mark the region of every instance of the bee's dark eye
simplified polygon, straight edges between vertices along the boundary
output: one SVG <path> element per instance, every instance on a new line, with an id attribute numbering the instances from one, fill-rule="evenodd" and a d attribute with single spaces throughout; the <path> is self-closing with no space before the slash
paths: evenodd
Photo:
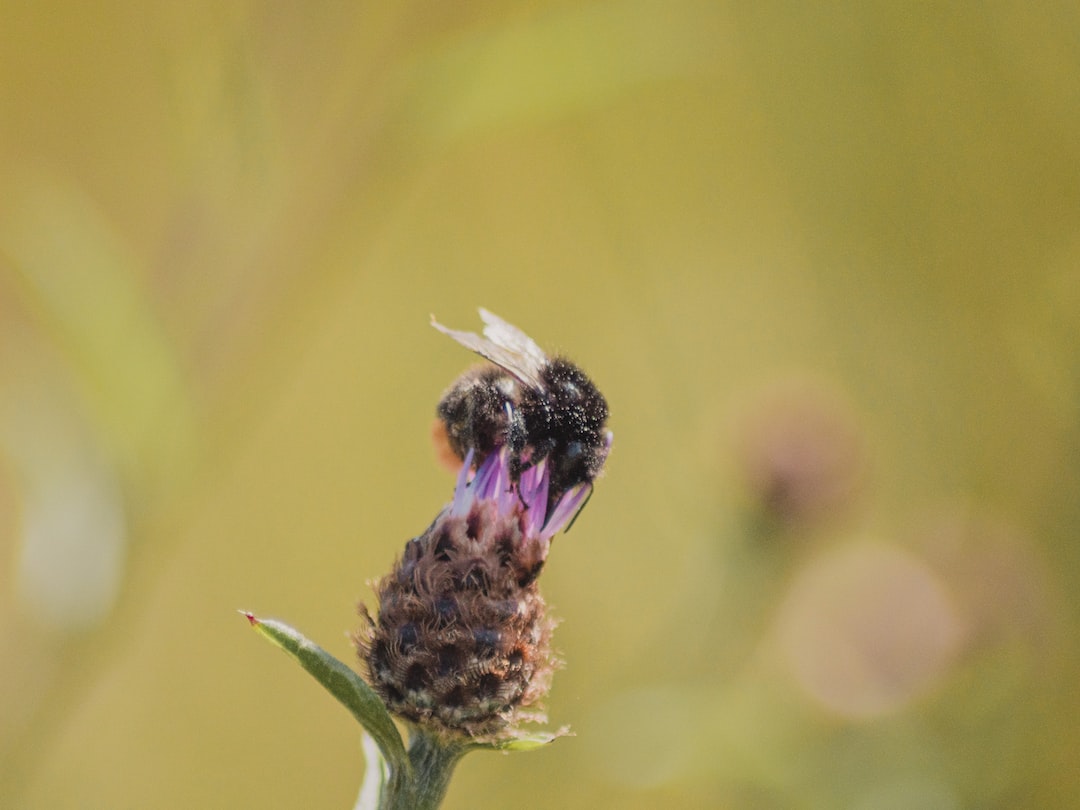
<path id="1" fill-rule="evenodd" d="M 584 447 L 582 443 L 577 441 L 573 441 L 568 443 L 565 450 L 565 454 L 568 459 L 574 459 L 581 455 L 584 451 Z"/>

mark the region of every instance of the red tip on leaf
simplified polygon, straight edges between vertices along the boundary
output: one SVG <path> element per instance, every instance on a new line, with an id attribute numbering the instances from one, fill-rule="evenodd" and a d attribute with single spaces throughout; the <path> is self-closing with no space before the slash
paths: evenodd
<path id="1" fill-rule="evenodd" d="M 245 611 L 238 611 L 248 619 L 249 623 L 253 626 L 259 624 L 259 620 L 252 613 Z"/>

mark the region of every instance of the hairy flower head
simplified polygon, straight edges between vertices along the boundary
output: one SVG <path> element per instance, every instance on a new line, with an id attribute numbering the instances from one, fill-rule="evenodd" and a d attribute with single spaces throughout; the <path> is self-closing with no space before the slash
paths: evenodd
<path id="1" fill-rule="evenodd" d="M 513 480 L 508 450 L 503 448 L 485 458 L 470 481 L 473 453 L 466 455 L 451 502 L 422 535 L 409 541 L 392 571 L 375 585 L 379 617 L 374 620 L 362 605 L 361 612 L 368 620 L 355 639 L 370 681 L 393 713 L 438 733 L 481 740 L 497 740 L 515 736 L 522 722 L 544 719 L 535 706 L 546 695 L 557 663 L 549 645 L 553 625 L 535 581 L 546 560 L 552 537 L 571 522 L 591 493 L 591 482 L 571 487 L 548 508 L 550 475 L 546 458 L 529 467 Z"/>

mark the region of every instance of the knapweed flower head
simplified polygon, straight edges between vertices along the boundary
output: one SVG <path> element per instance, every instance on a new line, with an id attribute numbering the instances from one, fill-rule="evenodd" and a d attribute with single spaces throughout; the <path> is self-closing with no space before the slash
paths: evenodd
<path id="1" fill-rule="evenodd" d="M 392 571 L 377 583 L 378 620 L 360 608 L 368 623 L 355 638 L 371 684 L 394 714 L 439 734 L 479 741 L 496 741 L 514 737 L 523 722 L 544 720 L 536 704 L 546 695 L 557 663 L 550 646 L 553 625 L 536 583 L 554 536 L 571 522 L 591 492 L 591 482 L 571 487 L 549 507 L 550 469 L 546 458 L 525 469 L 514 479 L 509 451 L 506 447 L 487 456 L 472 476 L 473 452 L 466 454 L 452 500 L 422 535 L 409 541 Z"/>

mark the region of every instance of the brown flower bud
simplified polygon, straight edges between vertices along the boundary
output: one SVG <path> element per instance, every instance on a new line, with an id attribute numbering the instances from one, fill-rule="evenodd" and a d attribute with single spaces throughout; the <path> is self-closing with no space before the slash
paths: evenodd
<path id="1" fill-rule="evenodd" d="M 509 453 L 505 449 L 487 456 L 469 483 L 472 453 L 464 461 L 453 501 L 421 536 L 409 541 L 393 570 L 375 585 L 379 606 L 377 621 L 361 606 L 368 625 L 357 634 L 356 642 L 371 683 L 392 712 L 409 721 L 446 735 L 493 740 L 514 736 L 521 722 L 545 719 L 535 706 L 546 695 L 557 663 L 549 645 L 554 622 L 548 616 L 536 580 L 546 558 L 552 536 L 571 521 L 589 494 L 592 484 L 582 484 L 564 493 L 547 516 L 548 468 L 544 460 L 521 473 L 518 481 L 511 481 Z"/>

